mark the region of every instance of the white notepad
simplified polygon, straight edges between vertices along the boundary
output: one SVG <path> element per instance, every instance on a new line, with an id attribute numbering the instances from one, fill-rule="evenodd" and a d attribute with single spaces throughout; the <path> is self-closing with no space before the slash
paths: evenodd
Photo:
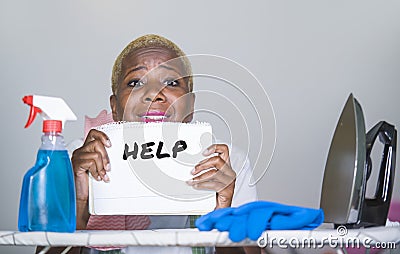
<path id="1" fill-rule="evenodd" d="M 184 182 L 194 177 L 191 172 L 196 164 L 205 158 L 201 153 L 212 144 L 212 129 L 209 123 L 153 123 L 121 122 L 102 125 L 95 128 L 107 134 L 113 147 L 106 149 L 110 160 L 111 170 L 108 174 L 110 178 L 110 182 L 97 181 L 90 177 L 89 188 L 89 213 L 100 215 L 129 215 L 136 214 L 159 215 L 181 215 L 204 214 L 213 210 L 215 206 L 215 192 L 195 190 Z"/>

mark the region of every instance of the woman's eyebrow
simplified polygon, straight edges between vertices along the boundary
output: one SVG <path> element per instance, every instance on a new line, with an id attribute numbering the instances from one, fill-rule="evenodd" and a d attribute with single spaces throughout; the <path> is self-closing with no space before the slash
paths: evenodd
<path id="1" fill-rule="evenodd" d="M 174 67 L 163 64 L 159 65 L 158 67 L 166 68 L 165 69 L 173 71 L 180 75 L 182 74 L 175 68 Z"/>
<path id="2" fill-rule="evenodd" d="M 125 79 L 130 73 L 140 70 L 145 69 L 143 70 L 147 70 L 148 69 L 144 66 L 139 66 L 137 67 L 136 67 L 130 70 L 125 74 L 123 78 Z"/>
<path id="3" fill-rule="evenodd" d="M 171 66 L 163 64 L 161 64 L 154 68 L 154 69 L 159 67 L 164 68 L 168 70 L 174 71 L 175 72 L 179 75 L 181 75 L 181 73 L 175 68 Z M 147 67 L 145 66 L 139 66 L 137 67 L 136 67 L 130 70 L 125 74 L 123 78 L 125 79 L 129 74 L 139 70 L 147 70 Z"/>

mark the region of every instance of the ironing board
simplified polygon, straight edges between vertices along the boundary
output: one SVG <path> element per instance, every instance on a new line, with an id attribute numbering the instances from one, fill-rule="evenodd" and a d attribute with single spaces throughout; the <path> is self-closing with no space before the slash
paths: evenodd
<path id="1" fill-rule="evenodd" d="M 110 231 L 78 231 L 74 233 L 31 232 L 0 231 L 0 245 L 29 246 L 49 246 L 41 253 L 46 253 L 50 246 L 66 246 L 65 253 L 73 246 L 113 246 L 117 245 L 136 246 L 215 246 L 219 247 L 250 246 L 258 246 L 257 242 L 247 239 L 237 243 L 229 240 L 228 233 L 215 231 L 205 232 L 200 232 L 196 229 L 161 229 L 159 230 Z M 267 236 L 266 248 L 279 248 L 283 240 L 288 242 L 294 239 L 315 239 L 316 248 L 329 245 L 327 237 L 338 237 L 345 241 L 354 241 L 351 239 L 359 239 L 360 243 L 367 240 L 369 244 L 382 243 L 393 246 L 396 244 L 399 249 L 400 239 L 400 226 L 393 227 L 379 227 L 363 229 L 351 229 L 347 230 L 345 235 L 340 236 L 338 230 L 333 229 L 319 228 L 311 231 L 305 230 L 277 230 L 264 232 L 264 236 Z"/>

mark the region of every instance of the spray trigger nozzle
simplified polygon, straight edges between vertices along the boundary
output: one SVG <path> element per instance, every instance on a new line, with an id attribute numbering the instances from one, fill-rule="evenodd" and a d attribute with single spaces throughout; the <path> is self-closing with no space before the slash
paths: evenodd
<path id="1" fill-rule="evenodd" d="M 75 120 L 77 119 L 75 115 L 62 98 L 44 96 L 34 95 L 29 95 L 23 97 L 23 102 L 30 106 L 30 111 L 28 120 L 25 126 L 25 128 L 29 127 L 35 119 L 38 112 L 44 120 L 61 120 L 63 129 L 65 121 L 70 120 Z"/>
<path id="2" fill-rule="evenodd" d="M 27 123 L 26 123 L 24 128 L 28 128 L 34 120 L 37 114 L 38 113 L 42 113 L 42 110 L 40 108 L 36 107 L 32 104 L 33 99 L 32 96 L 25 96 L 24 95 L 23 100 L 24 103 L 29 105 L 30 106 L 30 110 L 29 117 Z"/>

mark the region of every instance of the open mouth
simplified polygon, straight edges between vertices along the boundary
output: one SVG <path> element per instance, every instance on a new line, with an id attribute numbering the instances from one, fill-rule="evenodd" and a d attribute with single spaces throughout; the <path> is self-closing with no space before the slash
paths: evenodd
<path id="1" fill-rule="evenodd" d="M 148 122 L 162 122 L 168 119 L 168 117 L 165 112 L 159 111 L 149 111 L 142 115 L 141 117 L 142 121 L 147 123 Z"/>

